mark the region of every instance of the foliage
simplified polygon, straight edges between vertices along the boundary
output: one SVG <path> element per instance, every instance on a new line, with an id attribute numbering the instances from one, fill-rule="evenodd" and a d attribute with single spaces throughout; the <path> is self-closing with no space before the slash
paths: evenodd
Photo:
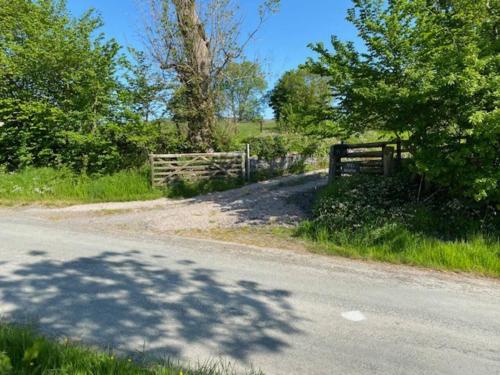
<path id="1" fill-rule="evenodd" d="M 325 136 L 333 136 L 336 132 L 336 128 L 328 110 L 332 99 L 328 80 L 318 75 L 312 74 L 304 69 L 298 69 L 287 72 L 281 77 L 269 95 L 269 99 L 270 105 L 274 112 L 275 118 L 283 130 Z"/>
<path id="2" fill-rule="evenodd" d="M 242 150 L 244 146 L 238 143 L 237 140 L 238 129 L 239 125 L 231 121 L 223 120 L 219 120 L 215 126 L 214 135 L 214 146 L 215 151 L 222 152 L 231 152 L 237 150 Z"/>
<path id="3" fill-rule="evenodd" d="M 313 72 L 327 78 L 334 96 L 332 115 L 347 133 L 362 132 L 368 129 L 388 130 L 398 134 L 405 133 L 409 135 L 410 148 L 414 156 L 416 169 L 429 179 L 479 200 L 500 201 L 500 159 L 500 113 L 498 107 L 500 98 L 499 71 L 500 61 L 498 27 L 499 18 L 498 7 L 488 0 L 471 1 L 467 0 L 396 0 L 388 2 L 377 0 L 355 0 L 353 9 L 349 11 L 348 18 L 356 27 L 365 45 L 363 52 L 357 51 L 353 43 L 345 43 L 332 36 L 332 52 L 319 42 L 311 47 L 320 55 L 316 61 L 310 60 L 307 67 Z"/>
<path id="4" fill-rule="evenodd" d="M 129 103 L 132 111 L 140 116 L 143 121 L 147 122 L 155 118 L 159 118 L 166 114 L 166 104 L 165 99 L 168 93 L 168 86 L 159 73 L 155 71 L 153 64 L 148 60 L 148 56 L 144 52 L 129 48 L 128 50 L 133 60 L 122 59 L 122 64 L 126 69 L 123 79 L 125 80 L 125 88 L 123 91 L 124 100 Z"/>
<path id="5" fill-rule="evenodd" d="M 117 168 L 119 147 L 101 135 L 110 131 L 107 127 L 114 129 L 126 115 L 117 102 L 116 93 L 119 87 L 116 77 L 118 46 L 113 40 L 105 41 L 102 35 L 92 36 L 101 24 L 101 20 L 89 11 L 79 19 L 70 19 L 63 1 L 28 2 L 21 0 L 8 1 L 0 0 L 0 60 L 2 67 L 0 74 L 0 118 L 3 124 L 0 128 L 0 163 L 12 169 L 33 165 L 37 166 L 71 164 L 80 167 L 85 158 L 95 171 L 107 171 Z M 90 149 L 99 157 L 79 152 L 79 148 Z"/>
<path id="6" fill-rule="evenodd" d="M 92 36 L 102 24 L 101 19 L 88 12 L 78 19 L 71 19 L 65 8 L 65 2 L 56 0 L 35 2 L 20 0 L 0 0 L 0 61 L 2 68 L 0 72 L 0 101 L 2 110 L 14 115 L 16 109 L 21 103 L 28 107 L 20 112 L 38 113 L 44 110 L 59 111 L 54 116 L 65 116 L 72 131 L 81 130 L 90 131 L 102 121 L 103 116 L 109 115 L 113 109 L 113 93 L 117 87 L 115 76 L 119 46 L 114 40 L 105 41 L 102 35 Z"/>
<path id="7" fill-rule="evenodd" d="M 39 334 L 32 328 L 0 323 L 0 374 L 4 375 L 17 374 L 21 375 L 66 374 L 119 375 L 207 375 L 228 374 L 233 373 L 220 368 L 216 363 L 197 366 L 199 368 L 187 369 L 182 366 L 174 364 L 170 361 L 137 364 L 132 358 L 119 357 L 108 351 L 106 353 L 94 350 L 71 342 L 66 339 L 62 340 L 50 339 Z"/>
<path id="8" fill-rule="evenodd" d="M 54 0 L 35 2 L 0 0 L 0 106 L 0 164 L 12 170 L 28 167 L 68 167 L 76 171 L 91 174 L 103 174 L 143 166 L 150 151 L 176 151 L 185 147 L 185 139 L 162 126 L 144 121 L 156 111 L 156 99 L 163 87 L 147 71 L 150 67 L 141 53 L 135 53 L 136 63 L 130 63 L 119 56 L 119 45 L 113 40 L 106 41 L 102 34 L 97 34 L 102 21 L 90 11 L 78 19 L 72 19 L 66 9 L 64 1 Z M 126 67 L 124 79 L 118 73 Z"/>
<path id="9" fill-rule="evenodd" d="M 360 175 L 338 179 L 322 191 L 318 198 L 315 206 L 312 220 L 302 224 L 298 233 L 330 245 L 328 249 L 338 254 L 443 268 L 470 271 L 500 276 L 500 216 L 498 210 L 493 206 L 471 200 L 459 200 L 450 196 L 446 191 L 429 191 L 418 199 L 419 181 L 406 172 L 389 178 Z"/>
<path id="10" fill-rule="evenodd" d="M 320 157 L 328 155 L 329 146 L 335 142 L 331 139 L 319 139 L 298 134 L 288 134 L 284 134 L 259 136 L 247 138 L 242 142 L 249 144 L 252 155 L 255 155 L 262 159 L 271 160 L 275 158 L 283 157 L 290 153 L 297 153 L 306 156 L 316 156 Z"/>
<path id="11" fill-rule="evenodd" d="M 253 121 L 262 117 L 264 91 L 266 90 L 267 86 L 266 78 L 259 64 L 255 62 L 243 61 L 239 63 L 233 61 L 225 68 L 220 85 L 221 97 L 221 113 L 223 117 L 226 113 L 232 118 L 234 123 L 248 121 Z"/>
<path id="12" fill-rule="evenodd" d="M 318 199 L 318 203 L 315 209 L 315 218 L 333 232 L 345 229 L 352 233 L 369 228 L 379 228 L 387 224 L 398 223 L 411 230 L 446 239 L 458 238 L 463 239 L 482 231 L 487 234 L 500 234 L 500 218 L 495 207 L 489 205 L 468 200 L 462 200 L 449 196 L 446 191 L 430 191 L 418 198 L 420 181 L 405 171 L 395 176 L 390 177 L 359 175 L 339 179 L 324 190 Z"/>

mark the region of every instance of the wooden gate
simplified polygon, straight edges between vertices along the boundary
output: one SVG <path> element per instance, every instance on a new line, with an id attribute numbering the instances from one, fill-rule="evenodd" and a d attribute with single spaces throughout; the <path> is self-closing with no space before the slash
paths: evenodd
<path id="1" fill-rule="evenodd" d="M 177 180 L 210 179 L 210 178 L 245 177 L 245 153 L 241 152 L 232 152 L 230 153 L 202 153 L 180 154 L 154 154 L 150 155 L 152 185 L 157 187 L 162 186 L 169 182 Z"/>
<path id="2" fill-rule="evenodd" d="M 393 141 L 379 142 L 356 144 L 339 144 L 331 147 L 330 154 L 329 181 L 333 180 L 337 176 L 346 175 L 350 175 L 358 173 L 365 173 L 378 174 L 387 176 L 391 174 L 394 168 L 398 166 L 402 158 L 402 154 L 408 151 L 402 149 L 402 141 L 398 140 Z"/>

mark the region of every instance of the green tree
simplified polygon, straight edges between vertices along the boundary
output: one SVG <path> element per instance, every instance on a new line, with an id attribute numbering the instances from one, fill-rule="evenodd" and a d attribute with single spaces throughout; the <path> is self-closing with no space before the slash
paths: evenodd
<path id="1" fill-rule="evenodd" d="M 332 51 L 320 43 L 311 46 L 319 55 L 318 59 L 309 61 L 308 66 L 312 72 L 328 78 L 334 98 L 331 112 L 346 132 L 352 133 L 372 129 L 390 130 L 397 135 L 408 135 L 416 169 L 429 179 L 443 186 L 450 186 L 458 192 L 464 192 L 478 199 L 499 200 L 500 163 L 498 150 L 500 145 L 500 79 L 499 71 L 500 61 L 498 32 L 499 12 L 498 0 L 392 0 L 388 2 L 380 0 L 354 0 L 354 7 L 348 12 L 348 19 L 356 26 L 366 48 L 359 52 L 352 43 L 344 43 L 332 36 Z"/>
<path id="2" fill-rule="evenodd" d="M 120 46 L 113 40 L 107 40 L 99 31 L 103 21 L 90 10 L 77 20 L 67 12 L 66 1 L 58 0 L 27 1 L 23 0 L 0 0 L 0 115 L 0 164 L 12 170 L 29 166 L 68 166 L 78 171 L 93 173 L 108 173 L 123 168 L 141 165 L 147 158 L 147 151 L 153 149 L 157 134 L 156 128 L 145 124 L 141 119 L 142 111 L 136 105 L 139 100 L 130 96 L 130 87 L 125 87 L 119 73 L 123 71 L 119 54 Z M 133 79 L 138 83 L 141 78 L 138 72 L 132 72 L 137 74 Z"/>
<path id="3" fill-rule="evenodd" d="M 161 69 L 182 87 L 176 96 L 176 103 L 184 103 L 181 113 L 187 123 L 188 137 L 193 149 L 200 151 L 214 150 L 215 144 L 215 131 L 219 90 L 223 74 L 228 65 L 242 57 L 245 49 L 270 14 L 276 11 L 280 0 L 259 0 L 257 25 L 246 38 L 242 34 L 242 20 L 239 16 L 239 9 L 237 1 L 227 0 L 150 0 L 150 22 L 145 26 L 152 54 Z"/>
<path id="4" fill-rule="evenodd" d="M 221 86 L 221 114 L 230 116 L 234 122 L 243 121 L 253 121 L 262 117 L 264 91 L 268 88 L 265 76 L 258 63 L 248 61 L 244 61 L 240 63 L 230 63 L 224 71 Z"/>
<path id="5" fill-rule="evenodd" d="M 0 106 L 0 119 L 4 124 L 0 129 L 0 164 L 7 164 L 10 169 L 30 165 L 54 165 L 62 162 L 62 149 L 67 148 L 74 134 L 93 134 L 107 120 L 118 120 L 122 114 L 114 111 L 117 97 L 116 93 L 119 86 L 116 75 L 119 46 L 114 40 L 105 41 L 102 34 L 94 36 L 95 32 L 103 23 L 89 11 L 78 19 L 72 19 L 67 12 L 65 1 L 46 0 L 37 2 L 21 0 L 0 0 Z"/>
<path id="6" fill-rule="evenodd" d="M 156 71 L 152 63 L 148 61 L 148 57 L 144 52 L 129 48 L 129 53 L 131 56 L 132 60 L 124 58 L 122 63 L 127 69 L 124 75 L 125 85 L 123 92 L 125 96 L 124 100 L 129 103 L 133 111 L 141 116 L 141 119 L 147 122 L 156 117 L 160 117 L 166 114 L 166 104 L 165 100 L 169 87 L 165 82 L 161 75 Z"/>
<path id="7" fill-rule="evenodd" d="M 316 74 L 312 74 L 305 69 L 297 69 L 286 72 L 279 80 L 269 95 L 269 103 L 274 112 L 275 117 L 281 128 L 288 131 L 305 133 L 306 134 L 328 136 L 337 131 L 335 124 L 331 121 L 330 104 L 332 97 L 328 83 L 328 80 Z"/>

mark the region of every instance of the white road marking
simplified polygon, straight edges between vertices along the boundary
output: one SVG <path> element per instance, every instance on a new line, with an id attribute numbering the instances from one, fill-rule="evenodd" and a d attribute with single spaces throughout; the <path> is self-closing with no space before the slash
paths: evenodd
<path id="1" fill-rule="evenodd" d="M 366 318 L 360 311 L 348 311 L 350 312 L 345 312 L 341 314 L 342 317 L 348 320 L 355 322 L 359 322 L 367 319 Z"/>

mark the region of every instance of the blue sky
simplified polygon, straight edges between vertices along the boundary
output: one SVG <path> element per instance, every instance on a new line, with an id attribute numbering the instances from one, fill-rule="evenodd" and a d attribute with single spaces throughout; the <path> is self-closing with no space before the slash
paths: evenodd
<path id="1" fill-rule="evenodd" d="M 345 20 L 347 10 L 351 5 L 351 0 L 282 0 L 281 8 L 278 14 L 272 16 L 257 35 L 247 50 L 247 56 L 251 59 L 257 58 L 262 62 L 269 75 L 269 82 L 271 87 L 283 72 L 296 67 L 313 54 L 307 46 L 309 43 L 323 41 L 328 44 L 331 34 L 338 35 L 341 39 L 356 41 L 357 37 L 355 28 Z M 73 15 L 77 16 L 89 8 L 94 8 L 101 14 L 105 23 L 104 32 L 110 37 L 114 37 L 123 45 L 131 45 L 137 48 L 141 48 L 141 39 L 140 34 L 142 22 L 140 0 L 68 0 L 68 4 Z M 241 10 L 244 17 L 244 29 L 249 32 L 257 21 L 257 0 L 240 0 Z"/>

